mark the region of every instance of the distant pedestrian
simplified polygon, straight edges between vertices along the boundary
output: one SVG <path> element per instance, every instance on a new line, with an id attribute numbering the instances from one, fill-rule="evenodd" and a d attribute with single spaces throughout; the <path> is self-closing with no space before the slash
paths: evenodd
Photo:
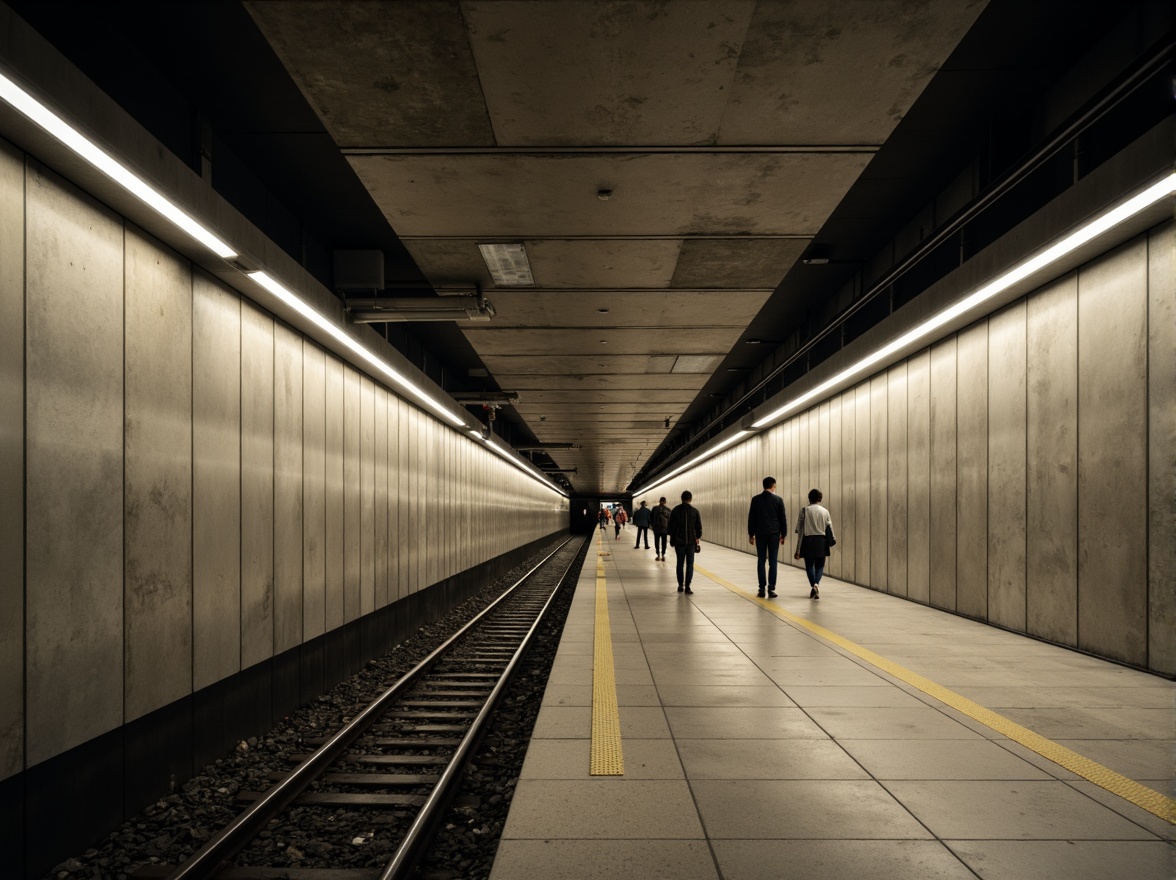
<path id="1" fill-rule="evenodd" d="M 601 508 L 598 515 L 598 521 L 600 530 L 604 531 L 608 523 L 608 514 L 606 509 Z"/>
<path id="2" fill-rule="evenodd" d="M 648 541 L 648 531 L 652 515 L 652 511 L 647 506 L 647 501 L 641 501 L 639 507 L 634 513 L 632 519 L 635 525 L 636 531 L 636 541 L 633 549 L 638 549 L 644 534 L 645 548 L 646 550 L 650 549 Z"/>
<path id="3" fill-rule="evenodd" d="M 669 523 L 671 513 L 671 509 L 667 506 L 665 497 L 661 497 L 657 506 L 651 510 L 651 525 L 654 533 L 655 545 L 655 561 L 666 561 Z"/>
<path id="4" fill-rule="evenodd" d="M 750 543 L 756 547 L 758 584 L 758 597 L 764 598 L 766 588 L 769 598 L 776 598 L 778 548 L 785 543 L 787 526 L 785 506 L 782 499 L 775 494 L 776 480 L 769 476 L 762 479 L 763 491 L 752 498 L 748 516 L 748 531 Z"/>
<path id="5" fill-rule="evenodd" d="M 623 526 L 623 510 L 617 510 L 614 514 L 613 519 L 615 530 L 615 540 L 619 540 L 619 536 L 621 529 Z"/>
<path id="6" fill-rule="evenodd" d="M 798 540 L 794 557 L 799 560 L 803 557 L 810 584 L 810 598 L 819 600 L 819 585 L 824 569 L 826 559 L 830 554 L 830 547 L 836 543 L 829 511 L 818 503 L 823 500 L 823 495 L 819 489 L 812 489 L 808 494 L 809 506 L 801 510 L 797 528 Z"/>
<path id="7" fill-rule="evenodd" d="M 700 513 L 691 505 L 692 493 L 685 491 L 681 495 L 681 503 L 672 509 L 668 526 L 669 542 L 675 549 L 677 560 L 676 574 L 679 592 L 692 593 L 691 586 L 694 564 L 694 557 L 700 548 L 700 539 L 703 533 Z"/>

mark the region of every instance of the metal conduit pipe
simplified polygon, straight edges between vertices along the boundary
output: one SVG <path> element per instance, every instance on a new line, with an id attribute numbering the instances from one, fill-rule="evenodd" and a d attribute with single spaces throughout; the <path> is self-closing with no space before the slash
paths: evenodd
<path id="1" fill-rule="evenodd" d="M 866 292 L 808 340 L 783 362 L 775 367 L 737 400 L 705 425 L 696 436 L 701 437 L 760 392 L 766 385 L 804 356 L 953 235 L 1006 194 L 1127 97 L 1170 62 L 1173 54 L 1173 44 L 1169 41 L 1126 73 L 1099 98 L 1078 114 L 1048 141 L 1001 178 L 984 193 L 950 220 L 889 271 Z M 651 474 L 644 476 L 645 481 L 672 465 L 695 448 L 695 444 L 687 443 L 673 453 Z"/>

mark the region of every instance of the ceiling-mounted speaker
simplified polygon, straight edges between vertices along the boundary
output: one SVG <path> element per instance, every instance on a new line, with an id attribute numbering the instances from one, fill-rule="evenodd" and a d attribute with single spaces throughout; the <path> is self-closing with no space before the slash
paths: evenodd
<path id="1" fill-rule="evenodd" d="M 384 265 L 384 253 L 379 250 L 335 250 L 334 255 L 334 285 L 337 290 L 383 290 L 385 286 Z"/>

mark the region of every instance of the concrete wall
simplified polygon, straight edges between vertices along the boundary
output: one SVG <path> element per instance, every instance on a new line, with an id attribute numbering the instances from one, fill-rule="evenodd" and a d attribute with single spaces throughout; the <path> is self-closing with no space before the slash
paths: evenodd
<path id="1" fill-rule="evenodd" d="M 641 497 L 665 495 L 673 501 L 688 488 L 703 517 L 706 539 L 747 552 L 746 509 L 764 474 L 776 476 L 792 527 L 809 488 L 822 488 L 840 540 L 826 568 L 829 575 L 1167 675 L 1176 675 L 1176 418 L 1176 227 L 1168 222 L 783 423 L 744 441 Z"/>
<path id="2" fill-rule="evenodd" d="M 459 574 L 567 527 L 566 499 L 292 331 L 30 158 L 0 141 L 0 686 L 0 779 L 4 779 L 378 612 Z"/>

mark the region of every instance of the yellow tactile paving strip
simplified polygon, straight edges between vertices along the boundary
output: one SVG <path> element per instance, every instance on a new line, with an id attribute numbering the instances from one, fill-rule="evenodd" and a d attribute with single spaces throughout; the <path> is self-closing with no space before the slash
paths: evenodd
<path id="1" fill-rule="evenodd" d="M 604 559 L 608 554 L 600 550 L 597 559 L 595 605 L 592 714 L 590 761 L 590 776 L 622 776 L 624 769 L 609 617 Z M 604 546 L 598 539 L 598 546 Z"/>
<path id="2" fill-rule="evenodd" d="M 819 625 L 786 611 L 768 600 L 762 599 L 715 574 L 695 565 L 695 570 L 721 586 L 760 605 L 778 617 L 800 626 L 977 721 L 1083 778 L 1172 824 L 1176 824 L 1176 800 L 1143 785 L 1036 733 L 982 706 Z"/>

